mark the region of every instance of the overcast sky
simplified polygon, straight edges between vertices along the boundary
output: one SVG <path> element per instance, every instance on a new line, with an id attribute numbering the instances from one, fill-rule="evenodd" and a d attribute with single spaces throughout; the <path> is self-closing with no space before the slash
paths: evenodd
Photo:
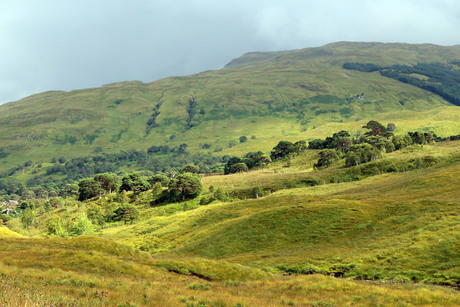
<path id="1" fill-rule="evenodd" d="M 0 104 L 16 100 L 35 93 L 51 90 L 68 90 L 100 86 L 104 84 L 129 80 L 138 80 L 149 82 L 169 76 L 184 75 L 221 68 L 232 59 L 251 51 L 271 51 L 315 47 L 337 41 L 365 41 L 427 43 L 446 45 L 460 44 L 460 0 L 278 0 L 66 0 L 0 0 Z"/>

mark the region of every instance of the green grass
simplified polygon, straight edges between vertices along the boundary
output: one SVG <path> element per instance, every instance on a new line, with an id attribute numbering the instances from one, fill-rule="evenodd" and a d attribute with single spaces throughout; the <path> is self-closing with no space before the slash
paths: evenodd
<path id="1" fill-rule="evenodd" d="M 0 161 L 0 170 L 3 171 L 29 160 L 47 162 L 53 157 L 64 156 L 68 158 L 90 155 L 100 146 L 107 153 L 117 152 L 121 149 L 147 149 L 151 146 L 163 144 L 173 146 L 186 142 L 190 152 L 213 152 L 219 145 L 224 150 L 215 154 L 241 155 L 254 149 L 267 151 L 274 147 L 278 141 L 323 138 L 343 129 L 356 134 L 369 119 L 395 123 L 399 134 L 416 129 L 432 131 L 441 136 L 457 135 L 460 130 L 460 109 L 437 96 L 412 86 L 374 74 L 343 70 L 342 63 L 356 61 L 383 64 L 411 64 L 419 61 L 444 62 L 460 58 L 459 48 L 421 45 L 374 44 L 343 44 L 339 43 L 322 47 L 270 54 L 254 54 L 245 56 L 226 68 L 183 77 L 173 77 L 146 84 L 139 82 L 123 82 L 95 88 L 65 92 L 49 92 L 35 95 L 0 107 L 0 136 L 2 153 Z M 187 116 L 186 105 L 192 96 L 198 101 L 192 129 L 184 129 Z M 159 125 L 146 136 L 146 124 L 156 103 L 161 104 L 157 121 Z M 364 93 L 366 99 L 346 102 L 345 98 Z M 238 138 L 244 135 L 250 139 L 245 143 L 239 143 Z M 202 144 L 211 144 L 211 149 L 201 149 Z M 170 135 L 175 135 L 175 140 L 170 140 Z M 235 146 L 227 147 L 232 141 Z"/>
<path id="2" fill-rule="evenodd" d="M 308 152 L 293 159 L 288 168 L 285 161 L 274 163 L 270 168 L 237 175 L 203 177 L 205 191 L 210 185 L 227 189 L 246 190 L 259 185 L 276 188 L 272 193 L 259 199 L 243 199 L 200 206 L 198 200 L 150 208 L 151 195 L 147 191 L 132 201 L 141 212 L 141 220 L 131 225 L 108 224 L 95 235 L 72 238 L 40 238 L 46 231 L 47 220 L 53 215 L 71 221 L 84 212 L 86 204 L 69 201 L 63 206 L 38 215 L 30 229 L 20 233 L 37 236 L 33 238 L 13 236 L 9 229 L 0 240 L 0 303 L 5 306 L 30 305 L 34 302 L 69 305 L 74 304 L 97 306 L 128 304 L 147 306 L 154 304 L 171 305 L 201 304 L 227 306 L 277 305 L 332 306 L 354 305 L 451 306 L 460 304 L 458 293 L 448 287 L 456 287 L 460 279 L 460 227 L 458 181 L 460 174 L 460 141 L 412 147 L 386 155 L 380 161 L 404 161 L 429 155 L 437 158 L 437 164 L 405 172 L 393 172 L 368 177 L 360 181 L 329 183 L 328 178 L 345 170 L 341 161 L 328 169 L 314 172 L 311 167 L 317 152 Z M 324 178 L 326 184 L 310 187 L 300 185 L 283 188 L 290 182 L 300 183 L 309 176 Z M 105 206 L 112 206 L 111 196 L 92 202 Z M 21 226 L 17 218 L 8 222 L 8 226 L 19 231 Z"/>

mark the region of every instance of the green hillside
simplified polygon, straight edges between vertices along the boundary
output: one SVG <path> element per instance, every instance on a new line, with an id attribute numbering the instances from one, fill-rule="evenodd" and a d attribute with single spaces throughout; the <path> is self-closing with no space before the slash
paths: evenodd
<path id="1" fill-rule="evenodd" d="M 460 46 L 449 46 L 340 42 L 316 48 L 276 52 L 251 52 L 231 61 L 225 68 L 189 76 L 168 78 L 150 83 L 132 81 L 67 92 L 42 93 L 0 106 L 0 306 L 234 306 L 460 306 L 460 120 L 459 93 Z"/>
<path id="2" fill-rule="evenodd" d="M 54 157 L 74 158 L 99 153 L 117 153 L 121 150 L 146 150 L 152 146 L 167 145 L 173 148 L 185 143 L 190 153 L 210 153 L 214 155 L 235 154 L 241 155 L 256 147 L 261 150 L 271 149 L 280 139 L 291 140 L 322 138 L 342 129 L 357 133 L 370 118 L 387 123 L 395 123 L 399 134 L 411 130 L 433 131 L 440 136 L 455 135 L 460 131 L 460 109 L 433 93 L 383 76 L 377 72 L 368 73 L 343 69 L 343 64 L 348 62 L 373 63 L 380 65 L 413 65 L 419 63 L 457 63 L 460 58 L 460 47 L 445 47 L 430 45 L 389 44 L 373 43 L 346 43 L 342 42 L 321 47 L 289 51 L 264 53 L 250 53 L 232 61 L 223 69 L 182 77 L 172 77 L 149 83 L 134 81 L 111 84 L 96 88 L 63 92 L 59 91 L 42 93 L 0 106 L 0 170 L 5 171 L 27 161 L 48 163 Z M 238 142 L 240 136 L 248 136 L 248 142 Z"/>
<path id="3" fill-rule="evenodd" d="M 13 218 L 6 223 L 10 229 L 0 240 L 0 305 L 5 306 L 30 305 L 39 301 L 41 305 L 124 306 L 346 306 L 350 305 L 365 306 L 455 306 L 460 304 L 458 286 L 460 281 L 459 212 L 460 140 L 420 145 L 413 145 L 383 155 L 381 159 L 346 168 L 342 158 L 326 169 L 313 170 L 312 163 L 318 156 L 318 150 L 308 150 L 291 159 L 281 159 L 262 169 L 228 175 L 202 177 L 204 190 L 198 198 L 182 202 L 158 205 L 153 202 L 154 189 L 136 194 L 113 193 L 83 203 L 69 197 L 60 202 L 56 199 L 30 201 L 35 205 L 36 218 L 27 230 L 21 218 Z M 97 226 L 96 222 L 105 211 L 117 206 L 122 202 L 130 203 L 139 210 L 139 219 L 133 223 L 112 222 Z M 373 174 L 359 180 L 334 183 L 345 172 L 365 175 L 370 169 Z M 224 189 L 230 196 L 226 201 L 200 202 L 219 189 Z M 269 193 L 246 199 L 231 198 L 258 187 Z M 319 178 L 315 187 L 308 184 L 310 178 Z M 13 236 L 11 230 L 21 233 L 24 237 Z M 423 166 L 415 161 L 432 161 Z M 390 169 L 387 165 L 394 165 L 398 171 Z"/>

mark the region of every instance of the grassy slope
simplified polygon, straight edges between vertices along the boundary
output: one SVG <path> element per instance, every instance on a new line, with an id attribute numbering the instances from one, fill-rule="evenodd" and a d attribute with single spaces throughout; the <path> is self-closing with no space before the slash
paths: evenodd
<path id="1" fill-rule="evenodd" d="M 334 265 L 354 265 L 349 276 L 366 276 L 370 278 L 397 278 L 438 282 L 454 282 L 460 277 L 460 252 L 458 245 L 460 229 L 459 224 L 458 179 L 460 175 L 459 152 L 459 141 L 434 146 L 414 147 L 387 155 L 385 159 L 405 161 L 405 157 L 429 156 L 440 157 L 444 159 L 434 167 L 403 173 L 393 173 L 370 177 L 362 181 L 282 190 L 258 200 L 245 200 L 229 203 L 215 203 L 189 211 L 182 211 L 183 205 L 148 209 L 144 215 L 145 219 L 135 225 L 104 229 L 104 237 L 147 249 L 165 258 L 202 257 L 213 259 L 221 259 L 260 268 L 273 267 L 279 264 L 292 265 L 311 264 L 326 271 L 334 271 Z M 312 171 L 297 172 L 294 165 L 293 172 L 256 171 L 244 174 L 203 178 L 204 185 L 236 190 L 256 186 L 281 188 L 295 178 L 308 178 Z M 331 174 L 327 171 L 314 173 L 326 181 Z M 299 160 L 309 159 L 307 155 Z"/>
<path id="2" fill-rule="evenodd" d="M 460 141 L 413 147 L 386 155 L 384 159 L 404 161 L 407 157 L 437 156 L 442 160 L 433 167 L 402 173 L 393 173 L 369 177 L 363 181 L 284 189 L 263 198 L 199 206 L 190 201 L 186 212 L 183 203 L 154 208 L 144 204 L 148 199 L 148 192 L 137 203 L 143 217 L 137 224 L 103 229 L 102 238 L 90 237 L 55 239 L 14 238 L 10 237 L 0 239 L 0 283 L 0 304 L 7 306 L 23 305 L 38 301 L 51 304 L 80 302 L 84 305 L 116 305 L 121 303 L 177 305 L 205 302 L 209 306 L 233 306 L 237 304 L 271 306 L 290 303 L 301 306 L 322 305 L 406 305 L 450 306 L 460 304 L 459 293 L 450 289 L 416 284 L 388 285 L 381 282 L 344 280 L 322 275 L 284 276 L 275 268 L 282 265 L 286 268 L 312 268 L 323 273 L 344 272 L 346 276 L 354 276 L 387 280 L 422 281 L 433 283 L 455 282 L 460 276 L 459 223 L 458 179 L 460 174 Z M 314 151 L 292 160 L 290 169 L 285 167 L 286 162 L 276 163 L 269 169 L 239 175 L 207 177 L 203 179 L 206 188 L 210 186 L 241 189 L 245 181 L 247 189 L 257 185 L 278 186 L 312 172 L 308 167 L 314 159 Z M 81 214 L 82 207 L 57 209 L 52 214 Z M 313 174 L 326 179 L 341 167 L 340 163 L 331 169 Z M 140 247 L 151 252 L 143 252 L 133 247 Z"/>
<path id="3" fill-rule="evenodd" d="M 121 149 L 146 149 L 153 145 L 165 144 L 176 146 L 185 142 L 191 151 L 199 151 L 204 143 L 212 144 L 211 151 L 220 145 L 224 150 L 221 154 L 242 154 L 256 147 L 267 151 L 281 139 L 294 140 L 324 137 L 342 129 L 357 133 L 370 118 L 384 122 L 395 122 L 398 134 L 412 129 L 432 130 L 443 136 L 457 134 L 460 129 L 460 108 L 451 105 L 435 95 L 412 86 L 373 74 L 342 70 L 342 64 L 347 61 L 374 62 L 378 64 L 407 64 L 419 62 L 443 62 L 460 58 L 460 48 L 424 45 L 338 43 L 321 47 L 277 53 L 246 55 L 232 62 L 224 69 L 183 77 L 174 77 L 147 84 L 139 82 L 125 82 L 89 89 L 66 92 L 49 92 L 32 96 L 0 107 L 0 131 L 1 149 L 10 155 L 0 160 L 0 169 L 5 169 L 28 160 L 48 162 L 51 157 L 64 155 L 68 158 L 92 153 L 96 147 L 101 147 L 107 152 L 115 152 Z M 185 129 L 187 100 L 193 96 L 197 100 L 196 114 L 192 122 L 195 126 L 189 130 Z M 156 103 L 161 104 L 156 122 L 161 125 L 145 136 L 146 124 Z M 367 98 L 347 103 L 344 99 L 364 92 Z M 243 144 L 238 143 L 238 137 L 244 135 L 258 137 Z M 62 144 L 66 137 L 76 137 L 76 142 Z M 297 116 L 302 109 L 305 114 L 303 126 Z M 302 99 L 310 99 L 309 104 L 293 106 Z M 226 148 L 232 140 L 237 146 Z M 177 137 L 172 141 L 168 138 L 172 135 Z M 317 98 L 325 95 L 337 97 Z M 199 114 L 202 108 L 206 114 Z"/>

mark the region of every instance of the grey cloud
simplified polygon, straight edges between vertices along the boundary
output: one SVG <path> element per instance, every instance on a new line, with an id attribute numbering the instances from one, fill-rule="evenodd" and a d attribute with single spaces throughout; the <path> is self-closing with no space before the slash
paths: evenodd
<path id="1" fill-rule="evenodd" d="M 352 0 L 348 1 L 332 0 L 317 1 L 285 0 L 248 1 L 164 0 L 111 1 L 5 0 L 0 3 L 0 103 L 15 100 L 37 92 L 49 90 L 66 90 L 97 86 L 108 83 L 129 80 L 140 80 L 148 82 L 172 75 L 183 75 L 222 67 L 233 58 L 250 51 L 265 51 L 312 47 L 340 40 L 363 41 L 394 41 L 451 45 L 460 43 L 456 33 L 460 26 L 460 4 L 452 0 L 400 0 L 378 1 Z"/>

